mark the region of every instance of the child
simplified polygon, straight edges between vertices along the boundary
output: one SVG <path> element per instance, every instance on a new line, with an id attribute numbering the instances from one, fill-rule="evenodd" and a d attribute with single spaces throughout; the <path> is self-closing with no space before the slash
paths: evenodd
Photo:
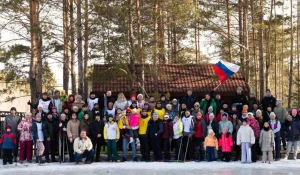
<path id="1" fill-rule="evenodd" d="M 196 160 L 197 161 L 203 161 L 203 157 L 202 152 L 204 139 L 206 135 L 206 131 L 207 129 L 206 124 L 203 118 L 203 115 L 201 111 L 200 111 L 196 113 L 195 130 L 194 138 L 195 140 L 195 147 L 197 151 L 198 157 Z"/>
<path id="2" fill-rule="evenodd" d="M 3 153 L 3 165 L 6 165 L 8 161 L 10 165 L 11 164 L 13 163 L 13 150 L 15 149 L 16 145 L 17 144 L 16 139 L 14 135 L 11 131 L 11 127 L 12 126 L 8 125 L 6 127 L 6 132 L 3 134 L 1 139 L 0 140 L 0 148 L 2 149 Z"/>
<path id="3" fill-rule="evenodd" d="M 266 122 L 265 121 L 264 126 L 260 133 L 259 144 L 263 153 L 262 159 L 262 163 L 265 163 L 268 157 L 269 163 L 270 164 L 273 160 L 273 154 L 272 154 L 274 142 L 274 135 L 272 130 L 271 130 L 268 122 Z"/>
<path id="4" fill-rule="evenodd" d="M 245 118 L 242 122 L 242 125 L 238 131 L 237 136 L 237 145 L 241 145 L 242 152 L 242 156 L 241 163 L 251 163 L 251 147 L 255 142 L 254 132 L 253 131 L 251 127 L 247 124 L 247 120 Z"/>
<path id="5" fill-rule="evenodd" d="M 222 130 L 222 133 L 219 141 L 219 145 L 222 149 L 222 161 L 229 162 L 230 160 L 231 150 L 232 152 L 231 147 L 233 146 L 233 142 L 232 135 L 228 132 L 228 128 L 226 127 L 225 126 Z"/>
<path id="6" fill-rule="evenodd" d="M 172 142 L 173 132 L 173 126 L 171 120 L 169 119 L 169 115 L 165 114 L 163 124 L 163 130 L 162 137 L 164 149 L 164 158 L 165 162 L 169 162 L 170 158 L 171 160 L 170 153 L 170 143 Z"/>
<path id="7" fill-rule="evenodd" d="M 116 144 L 117 140 L 119 140 L 120 135 L 118 126 L 116 125 L 118 124 L 113 121 L 113 116 L 114 115 L 110 114 L 108 116 L 108 121 L 105 125 L 104 130 L 104 138 L 107 144 L 108 150 L 108 161 L 112 162 L 114 157 L 114 161 L 119 162 L 120 162 L 118 155 Z M 113 154 L 113 159 L 112 157 Z"/>
<path id="8" fill-rule="evenodd" d="M 213 112 L 213 108 L 211 105 L 208 109 L 208 111 L 206 115 L 205 116 L 205 120 L 207 124 L 209 121 L 209 119 L 210 115 L 214 115 L 215 116 Z M 214 119 L 216 122 L 216 117 Z"/>
<path id="9" fill-rule="evenodd" d="M 135 107 L 132 111 L 131 115 L 130 113 L 129 124 L 131 128 L 130 131 L 130 140 L 129 144 L 130 143 L 134 142 L 134 137 L 136 140 L 136 144 L 139 144 L 140 142 L 139 137 L 138 139 L 138 135 L 139 121 L 140 115 Z"/>
<path id="10" fill-rule="evenodd" d="M 208 135 L 205 139 L 204 144 L 204 149 L 206 150 L 206 154 L 207 160 L 208 162 L 215 161 L 215 149 L 218 150 L 218 141 L 212 129 L 209 129 Z"/>
<path id="11" fill-rule="evenodd" d="M 116 112 L 115 119 L 114 117 L 115 122 L 117 122 L 118 124 L 118 122 L 121 117 L 121 116 L 125 115 L 123 114 L 127 112 L 125 110 L 124 113 L 122 111 L 119 107 Z"/>
<path id="12" fill-rule="evenodd" d="M 270 115 L 271 120 L 270 121 L 270 126 L 274 134 L 275 138 L 274 137 L 275 143 L 275 148 L 276 156 L 275 160 L 278 161 L 280 160 L 280 156 L 281 144 L 280 132 L 281 126 L 280 121 L 278 121 L 274 112 L 271 112 Z"/>
<path id="13" fill-rule="evenodd" d="M 237 113 L 233 113 L 232 118 L 233 129 L 232 136 L 234 144 L 233 148 L 236 153 L 236 157 L 235 157 L 234 161 L 236 161 L 240 160 L 240 146 L 238 146 L 236 140 L 237 142 L 237 133 L 240 127 L 242 122 L 239 119 Z"/>

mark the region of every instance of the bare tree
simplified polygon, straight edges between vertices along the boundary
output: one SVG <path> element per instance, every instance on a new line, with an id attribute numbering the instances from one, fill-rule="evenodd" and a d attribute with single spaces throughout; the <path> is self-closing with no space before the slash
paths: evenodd
<path id="1" fill-rule="evenodd" d="M 81 15 L 82 0 L 77 0 L 77 24 L 76 28 L 77 34 L 77 38 L 78 56 L 78 94 L 83 94 L 83 77 L 84 79 L 83 70 L 83 62 L 82 45 L 82 22 L 81 18 L 82 14 Z"/>
<path id="2" fill-rule="evenodd" d="M 291 7 L 290 15 L 290 21 L 291 33 L 290 40 L 291 44 L 290 51 L 290 60 L 289 77 L 289 83 L 288 100 L 288 108 L 291 108 L 292 89 L 293 77 L 293 50 L 294 44 L 293 46 L 294 41 L 293 43 L 294 38 L 293 33 L 294 33 L 293 26 L 293 0 L 290 0 L 290 6 L 291 4 L 290 9 Z"/>
<path id="3" fill-rule="evenodd" d="M 64 51 L 63 68 L 63 89 L 65 90 L 66 94 L 68 94 L 69 84 L 70 69 L 70 65 L 69 50 L 70 52 L 69 44 L 70 40 L 69 39 L 70 32 L 69 27 L 69 5 L 68 0 L 63 0 L 63 27 L 64 45 Z"/>

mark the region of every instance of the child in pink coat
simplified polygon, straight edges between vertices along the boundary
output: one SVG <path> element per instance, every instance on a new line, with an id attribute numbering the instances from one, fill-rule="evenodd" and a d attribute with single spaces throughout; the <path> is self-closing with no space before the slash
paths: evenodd
<path id="1" fill-rule="evenodd" d="M 233 143 L 232 135 L 228 132 L 228 128 L 226 127 L 225 126 L 222 130 L 222 132 L 221 136 L 219 140 L 219 145 L 222 149 L 222 156 L 221 160 L 227 162 L 231 161 L 230 160 L 230 159 Z"/>
<path id="2" fill-rule="evenodd" d="M 129 119 L 129 124 L 131 128 L 130 131 L 130 140 L 129 144 L 130 143 L 134 142 L 134 137 L 136 140 L 136 144 L 139 144 L 140 142 L 139 138 L 138 137 L 139 121 L 140 115 L 137 110 L 138 109 L 134 108 L 131 113 Z"/>

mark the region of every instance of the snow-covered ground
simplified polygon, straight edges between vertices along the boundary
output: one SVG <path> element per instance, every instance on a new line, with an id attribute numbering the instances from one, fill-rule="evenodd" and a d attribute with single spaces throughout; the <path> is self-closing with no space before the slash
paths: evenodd
<path id="1" fill-rule="evenodd" d="M 105 174 L 110 175 L 116 174 L 117 175 L 184 175 L 253 175 L 300 175 L 300 161 L 290 161 L 283 161 L 275 162 L 272 164 L 264 164 L 260 162 L 249 164 L 242 164 L 239 162 L 221 163 L 223 162 L 202 162 L 198 163 L 194 162 L 180 163 L 169 163 L 157 162 L 147 163 L 141 162 L 135 163 L 131 162 L 121 163 L 94 163 L 90 165 L 81 164 L 77 165 L 70 163 L 62 163 L 64 164 L 55 163 L 45 164 L 41 166 L 34 163 L 29 165 L 28 167 L 18 164 L 17 166 L 13 165 L 3 166 L 1 160 L 0 170 L 0 174 L 10 175 L 8 174 L 25 175 L 37 174 L 42 175 L 65 175 L 69 174 L 76 175 L 101 175 Z"/>

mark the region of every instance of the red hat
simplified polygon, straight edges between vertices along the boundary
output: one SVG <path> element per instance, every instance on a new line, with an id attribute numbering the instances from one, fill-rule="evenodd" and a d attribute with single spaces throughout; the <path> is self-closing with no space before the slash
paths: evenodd
<path id="1" fill-rule="evenodd" d="M 135 97 L 136 99 L 136 94 L 131 94 L 130 98 Z"/>
<path id="2" fill-rule="evenodd" d="M 248 113 L 248 112 L 245 108 L 244 110 L 243 108 L 242 113 Z"/>
<path id="3" fill-rule="evenodd" d="M 5 129 L 8 130 L 6 129 L 11 129 L 11 127 L 8 123 L 8 126 L 7 124 Z"/>
<path id="4" fill-rule="evenodd" d="M 127 109 L 126 112 L 127 113 L 131 113 L 131 109 Z"/>

